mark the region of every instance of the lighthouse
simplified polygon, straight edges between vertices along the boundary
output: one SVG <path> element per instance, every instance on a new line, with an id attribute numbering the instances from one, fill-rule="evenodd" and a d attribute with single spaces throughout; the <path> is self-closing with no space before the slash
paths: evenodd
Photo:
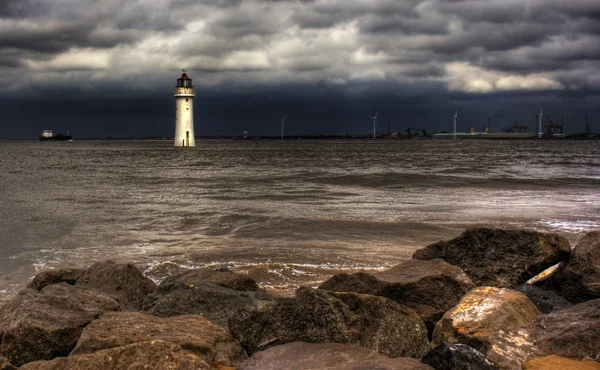
<path id="1" fill-rule="evenodd" d="M 175 130 L 174 147 L 195 147 L 193 113 L 193 100 L 195 96 L 192 81 L 187 75 L 184 69 L 181 76 L 177 81 L 177 84 L 174 93 L 176 101 L 176 117 Z"/>

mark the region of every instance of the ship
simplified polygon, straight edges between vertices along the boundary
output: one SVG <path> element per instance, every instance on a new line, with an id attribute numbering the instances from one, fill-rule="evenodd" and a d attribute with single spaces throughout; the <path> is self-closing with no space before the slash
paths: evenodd
<path id="1" fill-rule="evenodd" d="M 43 130 L 42 134 L 39 136 L 39 140 L 42 141 L 67 141 L 72 140 L 72 137 L 68 132 L 67 135 L 61 134 L 54 135 L 52 130 Z"/>

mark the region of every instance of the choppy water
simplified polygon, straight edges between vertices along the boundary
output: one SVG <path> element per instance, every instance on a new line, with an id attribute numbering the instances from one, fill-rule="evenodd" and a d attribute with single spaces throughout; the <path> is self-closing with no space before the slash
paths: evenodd
<path id="1" fill-rule="evenodd" d="M 43 268 L 84 267 L 99 260 L 133 261 L 156 281 L 181 268 L 224 264 L 255 277 L 266 287 L 288 291 L 299 284 L 313 284 L 340 270 L 384 268 L 409 258 L 415 249 L 439 240 L 454 237 L 470 226 L 489 226 L 559 232 L 574 243 L 587 231 L 600 228 L 600 141 L 508 142 L 460 141 L 202 141 L 192 150 L 173 149 L 170 142 L 140 141 L 77 142 L 0 142 L 0 294 L 6 298 L 22 288 L 35 273 Z"/>

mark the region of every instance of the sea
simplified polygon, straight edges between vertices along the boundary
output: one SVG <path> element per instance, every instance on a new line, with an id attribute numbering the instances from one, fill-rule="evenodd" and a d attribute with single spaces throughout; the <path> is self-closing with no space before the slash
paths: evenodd
<path id="1" fill-rule="evenodd" d="M 429 244 L 459 236 L 466 228 L 481 227 L 535 230 L 563 234 L 573 245 L 588 231 L 600 229 L 600 141 L 356 140 L 200 140 L 195 148 L 174 148 L 171 141 L 80 141 L 66 142 L 0 141 L 0 301 L 8 299 L 24 288 L 35 274 L 45 269 L 84 268 L 98 261 L 132 262 L 157 283 L 170 274 L 198 267 L 226 267 L 256 279 L 264 289 L 283 295 L 291 294 L 299 285 L 315 286 L 335 273 L 385 269 L 411 258 L 412 252 Z"/>

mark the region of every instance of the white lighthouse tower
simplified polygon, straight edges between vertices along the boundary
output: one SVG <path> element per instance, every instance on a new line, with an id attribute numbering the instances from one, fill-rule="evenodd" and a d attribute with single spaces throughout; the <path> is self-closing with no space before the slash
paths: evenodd
<path id="1" fill-rule="evenodd" d="M 192 81 L 187 75 L 184 69 L 181 76 L 177 81 L 177 85 L 175 89 L 174 94 L 176 101 L 176 119 L 174 145 L 176 147 L 195 147 L 193 113 L 193 101 L 195 94 L 192 83 Z"/>

